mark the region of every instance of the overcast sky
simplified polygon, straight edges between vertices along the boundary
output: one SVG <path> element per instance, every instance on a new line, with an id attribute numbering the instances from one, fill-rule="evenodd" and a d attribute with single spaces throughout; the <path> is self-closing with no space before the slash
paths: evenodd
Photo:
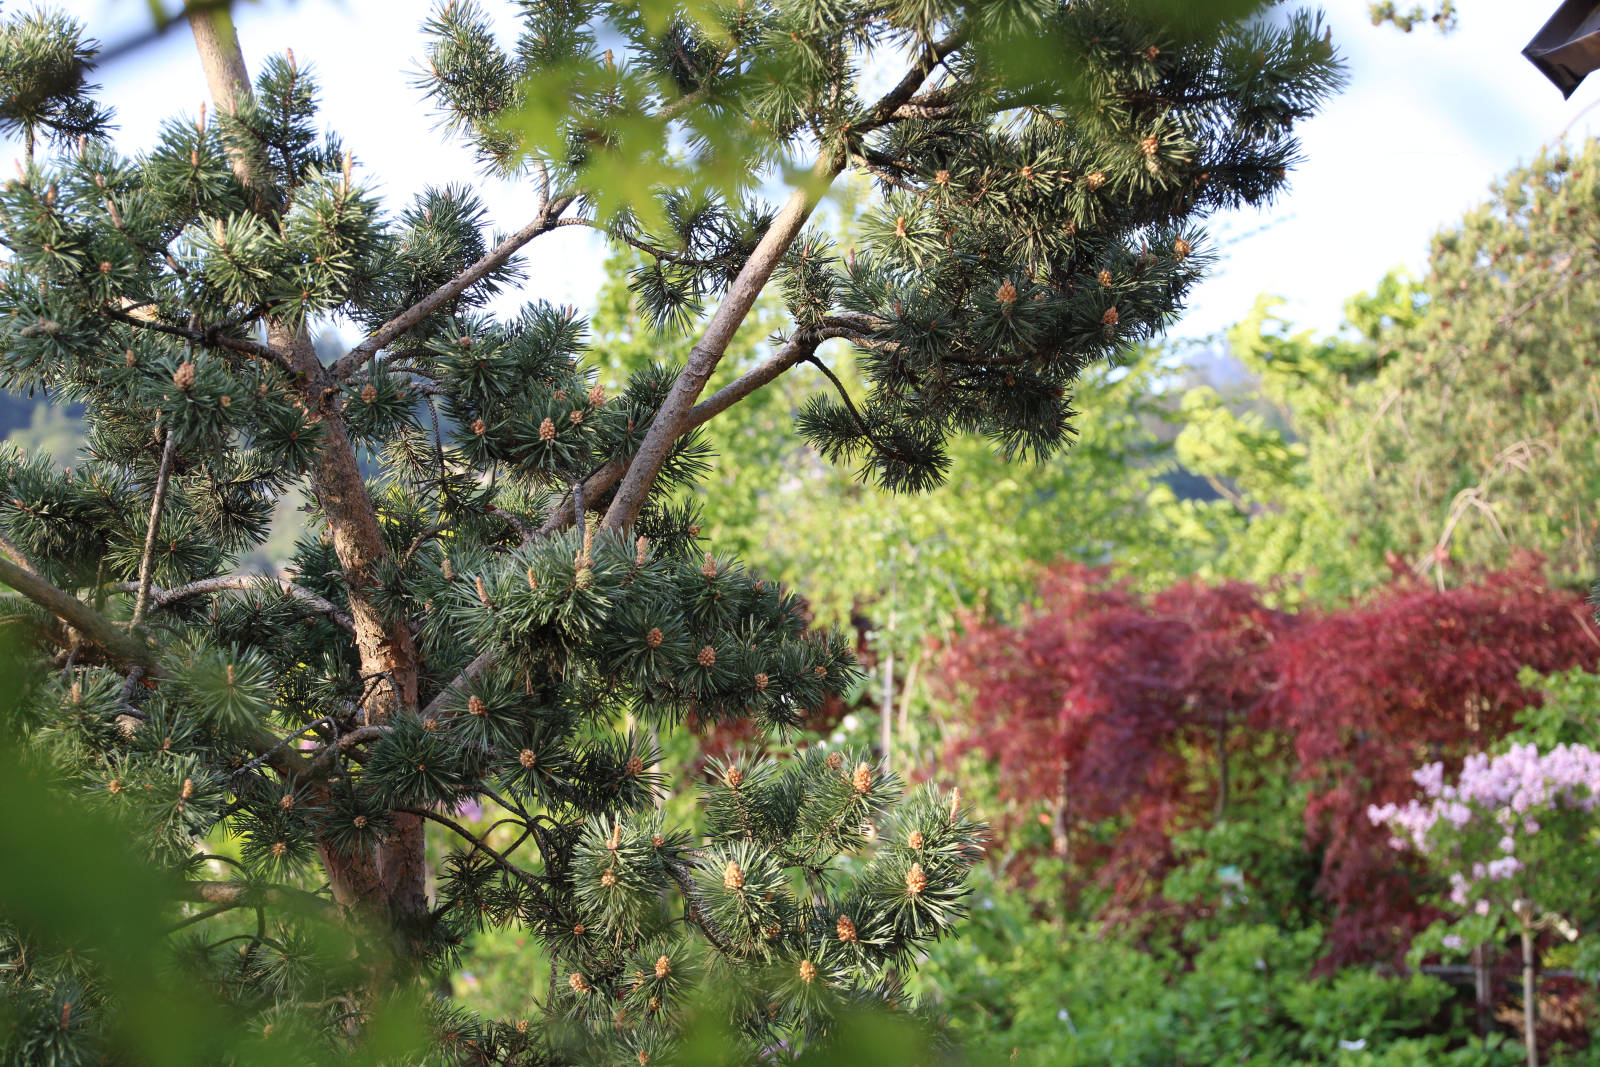
<path id="1" fill-rule="evenodd" d="M 1291 191 L 1265 212 L 1245 212 L 1215 220 L 1212 229 L 1225 254 L 1212 277 L 1197 290 L 1175 335 L 1194 338 L 1222 328 L 1245 313 L 1259 292 L 1281 294 L 1297 322 L 1327 330 L 1339 324 L 1343 301 L 1394 267 L 1422 268 L 1430 236 L 1482 198 L 1491 180 L 1563 134 L 1585 136 L 1600 113 L 1580 114 L 1600 97 L 1600 75 L 1566 101 L 1519 53 L 1559 0 L 1460 0 L 1461 27 L 1448 38 L 1424 28 L 1409 34 L 1369 25 L 1365 0 L 1331 0 L 1327 6 L 1335 42 L 1349 63 L 1350 85 L 1302 133 L 1305 162 L 1293 175 Z M 410 80 L 422 48 L 419 26 L 430 0 L 264 0 L 242 5 L 236 15 L 248 63 L 291 47 L 300 63 L 313 65 L 322 84 L 325 120 L 373 173 L 383 176 L 380 191 L 396 206 L 420 187 L 474 176 L 468 153 L 443 140 Z M 175 31 L 162 41 L 100 71 L 105 97 L 119 111 L 118 143 L 130 153 L 151 144 L 163 117 L 194 112 L 206 95 L 203 77 L 187 32 Z M 573 226 L 538 239 L 530 256 L 530 295 L 590 308 L 599 283 L 601 252 L 592 232 Z M 146 0 L 56 0 L 109 45 L 149 26 Z M 484 190 L 500 227 L 521 226 L 533 210 L 528 190 L 497 184 Z M 484 0 L 511 33 L 514 4 Z"/>

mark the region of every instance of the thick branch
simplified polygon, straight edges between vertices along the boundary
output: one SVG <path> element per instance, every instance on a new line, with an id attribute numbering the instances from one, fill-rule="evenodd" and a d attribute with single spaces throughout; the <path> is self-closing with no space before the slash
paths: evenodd
<path id="1" fill-rule="evenodd" d="M 86 604 L 42 578 L 6 559 L 0 558 L 0 580 L 45 609 L 79 633 L 82 637 L 125 665 L 142 667 L 150 678 L 160 676 L 154 649 L 123 630 L 110 620 Z"/>
<path id="2" fill-rule="evenodd" d="M 677 439 L 689 429 L 687 422 L 698 396 L 789 247 L 798 236 L 822 194 L 846 164 L 846 153 L 839 150 L 818 160 L 807 183 L 794 190 L 745 263 L 693 349 L 670 392 L 653 419 L 636 456 L 623 478 L 602 524 L 607 529 L 631 527 Z M 911 99 L 937 65 L 959 45 L 964 35 L 958 32 L 944 41 L 927 45 L 910 71 L 851 127 L 854 136 L 884 124 L 902 104 Z"/>
<path id="3" fill-rule="evenodd" d="M 33 573 L 37 573 L 35 569 L 22 551 L 14 543 L 0 534 L 0 553 L 24 570 Z"/>
<path id="4" fill-rule="evenodd" d="M 180 893 L 185 899 L 221 906 L 258 906 L 267 905 L 288 906 L 333 919 L 342 917 L 342 910 L 331 900 L 311 893 L 285 886 L 264 886 L 233 882 L 186 881 L 181 884 Z"/>
<path id="5" fill-rule="evenodd" d="M 233 113 L 241 101 L 250 101 L 253 97 L 250 77 L 230 14 L 226 7 L 209 6 L 203 9 L 189 9 L 188 18 L 212 99 L 219 109 Z M 274 192 L 264 185 L 255 163 L 248 153 L 237 148 L 229 148 L 230 164 L 234 174 L 251 195 L 253 208 L 257 214 L 266 215 L 276 206 Z"/>
<path id="6" fill-rule="evenodd" d="M 686 421 L 698 396 L 790 245 L 798 236 L 827 185 L 841 170 L 840 161 L 828 160 L 815 167 L 812 182 L 795 190 L 756 246 L 689 355 L 685 365 L 653 419 L 602 523 L 608 530 L 631 527 L 677 439 L 687 430 Z"/>
<path id="7" fill-rule="evenodd" d="M 683 434 L 697 428 L 772 381 L 797 364 L 808 360 L 824 340 L 841 337 L 859 340 L 859 331 L 850 327 L 830 325 L 816 331 L 802 331 L 762 362 L 693 407 L 684 423 Z M 633 460 L 631 456 L 613 458 L 585 479 L 581 488 L 585 501 L 596 502 L 622 478 Z M 539 537 L 548 536 L 572 525 L 575 521 L 569 493 L 552 511 L 550 516 L 535 534 Z"/>
<path id="8" fill-rule="evenodd" d="M 469 267 L 408 309 L 386 322 L 367 339 L 344 356 L 332 367 L 331 374 L 335 381 L 343 380 L 379 351 L 429 315 L 504 264 L 523 246 L 554 227 L 558 218 L 573 201 L 573 197 L 559 197 L 545 203 L 533 221 L 507 238 Z"/>

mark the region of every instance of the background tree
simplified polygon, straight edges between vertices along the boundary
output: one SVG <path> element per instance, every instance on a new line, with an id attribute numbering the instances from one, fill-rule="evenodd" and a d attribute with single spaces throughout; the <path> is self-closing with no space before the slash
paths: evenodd
<path id="1" fill-rule="evenodd" d="M 1485 202 L 1434 241 L 1426 278 L 1414 281 L 1392 275 L 1347 306 L 1348 329 L 1323 339 L 1295 332 L 1263 305 L 1229 334 L 1231 350 L 1259 378 L 1261 394 L 1279 410 L 1272 420 L 1240 416 L 1203 392 L 1186 397 L 1177 454 L 1184 466 L 1221 482 L 1238 507 L 1220 573 L 1266 581 L 1271 575 L 1296 575 L 1313 597 L 1335 597 L 1383 582 L 1397 568 L 1422 575 L 1442 586 L 1531 551 L 1544 555 L 1552 581 L 1577 585 L 1591 581 L 1599 526 L 1600 469 L 1593 443 L 1600 415 L 1592 304 L 1599 292 L 1592 260 L 1593 190 L 1600 149 L 1591 141 L 1575 151 L 1556 150 L 1505 176 Z"/>
<path id="2" fill-rule="evenodd" d="M 805 628 L 794 596 L 700 546 L 695 510 L 673 496 L 708 470 L 697 427 L 841 337 L 856 347 L 861 393 L 814 396 L 799 415 L 801 433 L 889 489 L 923 489 L 942 480 L 959 435 L 981 436 L 1006 458 L 1047 458 L 1068 443 L 1071 391 L 1083 369 L 1157 333 L 1205 266 L 1197 223 L 1216 208 L 1267 201 L 1296 157 L 1292 129 L 1338 81 L 1334 52 L 1313 15 L 1256 21 L 1254 2 L 1206 13 L 1108 1 L 1060 5 L 524 6 L 516 49 L 503 51 L 475 4 L 448 3 L 431 18 L 422 87 L 488 166 L 529 182 L 532 216 L 492 247 L 482 206 L 465 185 L 432 190 L 386 214 L 336 136 L 317 127 L 315 79 L 289 56 L 269 58 L 253 83 L 226 17 L 189 16 L 214 97 L 210 110 L 170 122 L 146 154 L 124 158 L 88 131 L 0 188 L 0 352 L 8 381 L 85 404 L 89 455 L 68 473 L 15 453 L 4 458 L 0 578 L 17 591 L 12 622 L 33 655 L 16 738 L 46 775 L 116 811 L 182 897 L 212 905 L 181 920 L 224 935 L 184 945 L 183 962 L 230 991 L 238 1023 L 278 1040 L 359 1038 L 369 1005 L 394 979 L 441 964 L 468 927 L 517 924 L 538 936 L 553 964 L 538 1026 L 442 1017 L 438 1037 L 459 1055 L 496 1061 L 647 1060 L 666 1051 L 695 990 L 707 986 L 753 1050 L 821 1038 L 844 1003 L 902 1001 L 896 975 L 959 918 L 980 829 L 955 799 L 927 789 L 897 807 L 898 780 L 860 756 L 813 751 L 783 765 L 730 761 L 705 780 L 700 834 L 663 819 L 653 747 L 621 724 L 749 715 L 782 732 L 853 677 L 848 646 Z M 575 316 L 537 301 L 502 321 L 482 313 L 487 298 L 518 283 L 517 251 L 559 225 L 589 225 L 649 256 L 630 280 L 654 323 L 697 333 L 683 364 L 640 367 L 615 393 L 599 387 Z M 328 972 L 282 901 L 327 882 L 334 912 L 377 924 L 389 949 Z M 286 579 L 235 574 L 281 494 L 302 484 L 314 517 Z M 805 225 L 831 182 L 852 168 L 879 184 L 854 254 L 841 258 Z M 791 320 L 762 360 L 703 401 L 700 394 L 769 282 Z M 81 80 L 23 86 L 54 103 L 23 121 L 25 134 L 93 106 Z M 518 836 L 500 850 L 447 814 L 465 801 L 495 803 Z M 364 339 L 333 359 L 318 355 L 311 330 L 334 317 L 357 325 Z M 7 32 L 91 51 L 71 23 L 22 20 Z M 243 842 L 228 871 L 196 852 L 196 840 L 225 829 Z M 760 181 L 796 167 L 806 174 L 776 208 L 756 196 Z M 424 822 L 452 834 L 430 896 Z M 10 973 L 47 1001 L 60 967 Z M 874 93 L 862 75 L 892 62 L 904 73 Z M 80 1058 L 95 1046 L 87 1025 L 68 1036 Z"/>

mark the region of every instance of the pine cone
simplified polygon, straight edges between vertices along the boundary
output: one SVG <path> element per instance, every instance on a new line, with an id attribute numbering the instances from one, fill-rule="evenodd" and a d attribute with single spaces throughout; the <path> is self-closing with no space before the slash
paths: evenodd
<path id="1" fill-rule="evenodd" d="M 541 441 L 546 442 L 553 440 L 556 434 L 556 430 L 553 421 L 547 417 L 542 420 L 539 429 L 539 437 Z"/>
<path id="2" fill-rule="evenodd" d="M 928 881 L 927 877 L 919 863 L 913 863 L 906 876 L 905 882 L 908 894 L 915 896 L 919 895 L 925 890 Z"/>
<path id="3" fill-rule="evenodd" d="M 860 762 L 852 774 L 852 787 L 856 793 L 865 794 L 870 790 L 872 781 L 872 768 L 867 762 Z"/>
<path id="4" fill-rule="evenodd" d="M 813 963 L 809 960 L 802 960 L 799 965 L 798 972 L 801 981 L 809 985 L 817 978 L 817 969 Z"/>
<path id="5" fill-rule="evenodd" d="M 655 964 L 655 974 L 658 979 L 665 979 L 671 972 L 671 964 L 668 956 L 664 954 L 659 957 Z"/>
<path id="6" fill-rule="evenodd" d="M 851 919 L 844 915 L 840 915 L 836 924 L 837 937 L 840 942 L 852 943 L 858 941 L 858 934 L 857 927 Z"/>
<path id="7" fill-rule="evenodd" d="M 741 890 L 745 883 L 744 872 L 735 861 L 730 860 L 726 866 L 724 874 L 724 887 L 733 890 Z"/>
<path id="8" fill-rule="evenodd" d="M 569 987 L 577 994 L 586 994 L 592 988 L 584 976 L 579 973 L 574 972 L 569 977 Z"/>
<path id="9" fill-rule="evenodd" d="M 717 660 L 716 652 L 712 646 L 708 645 L 701 649 L 696 658 L 699 665 L 705 668 L 710 668 L 714 666 Z"/>

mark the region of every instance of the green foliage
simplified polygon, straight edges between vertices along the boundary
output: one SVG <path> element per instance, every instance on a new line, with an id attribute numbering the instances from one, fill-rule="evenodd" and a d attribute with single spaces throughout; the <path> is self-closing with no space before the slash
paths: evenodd
<path id="1" fill-rule="evenodd" d="M 0 134 L 23 133 L 30 162 L 40 136 L 59 146 L 84 138 L 101 136 L 110 128 L 112 113 L 87 96 L 97 87 L 87 82 L 90 63 L 98 52 L 98 42 L 85 37 L 84 25 L 64 14 L 39 7 L 11 17 L 0 23 Z"/>
<path id="2" fill-rule="evenodd" d="M 1306 591 L 1321 599 L 1372 586 L 1399 569 L 1445 583 L 1533 551 L 1543 556 L 1555 581 L 1587 582 L 1599 527 L 1591 505 L 1600 489 L 1593 438 L 1600 412 L 1590 336 L 1595 288 L 1585 254 L 1568 236 L 1591 209 L 1600 151 L 1592 140 L 1576 150 L 1557 149 L 1506 175 L 1486 202 L 1435 239 L 1426 278 L 1414 281 L 1393 275 L 1346 306 L 1347 330 L 1326 339 L 1292 331 L 1266 301 L 1228 334 L 1232 353 L 1259 378 L 1261 396 L 1276 409 L 1273 417 L 1233 413 L 1207 394 L 1189 396 L 1177 451 L 1183 465 L 1216 481 L 1236 505 L 1221 572 L 1264 582 L 1274 575 L 1304 575 Z"/>
<path id="3" fill-rule="evenodd" d="M 1390 23 L 1408 34 L 1416 25 L 1430 21 L 1441 34 L 1448 34 L 1457 27 L 1458 15 L 1454 0 L 1440 0 L 1430 8 L 1416 3 L 1408 7 L 1398 6 L 1391 0 L 1368 4 L 1371 21 L 1375 26 Z"/>
<path id="4" fill-rule="evenodd" d="M 1449 987 L 1435 978 L 1385 976 L 1366 969 L 1345 969 L 1320 978 L 1311 972 L 1321 950 L 1321 930 L 1314 925 L 1294 932 L 1269 924 L 1236 924 L 1220 930 L 1139 943 L 1109 928 L 1084 928 L 1040 918 L 1018 893 L 989 890 L 965 937 L 938 947 L 918 978 L 949 1006 L 962 1005 L 956 1031 L 970 1046 L 996 1054 L 1017 1054 L 1015 1062 L 1058 1065 L 1258 1062 L 1291 1065 L 1488 1065 L 1518 1063 L 1517 1050 L 1497 1037 L 1488 1046 L 1447 1036 L 1462 1031 Z"/>
<path id="5" fill-rule="evenodd" d="M 828 1056 L 874 1005 L 914 1019 L 903 978 L 962 918 L 985 830 L 955 799 L 927 786 L 911 794 L 869 754 L 807 747 L 776 768 L 744 758 L 699 774 L 701 818 L 669 807 L 662 751 L 680 725 L 748 717 L 780 740 L 861 681 L 846 640 L 811 628 L 796 594 L 738 562 L 757 534 L 705 546 L 699 505 L 720 502 L 708 445 L 685 412 L 739 325 L 777 335 L 763 352 L 817 365 L 825 339 L 853 346 L 823 397 L 773 401 L 827 457 L 854 459 L 868 480 L 903 490 L 936 485 L 961 450 L 986 446 L 985 478 L 1004 460 L 1052 458 L 1067 443 L 1077 380 L 1107 360 L 1130 363 L 1087 384 L 1111 411 L 1156 373 L 1141 344 L 1169 322 L 1207 261 L 1198 226 L 1212 210 L 1270 200 L 1296 156 L 1293 126 L 1339 83 L 1339 64 L 1314 14 L 1261 19 L 1257 0 L 1189 10 L 1120 1 L 1062 6 L 522 4 L 516 45 L 502 50 L 475 3 L 443 4 L 430 19 L 422 87 L 490 168 L 530 185 L 535 217 L 502 241 L 470 188 L 446 185 L 390 207 L 318 117 L 316 79 L 287 55 L 266 60 L 252 86 L 220 85 L 218 108 L 169 121 L 142 155 L 113 149 L 84 76 L 92 48 L 71 21 L 33 14 L 6 21 L 0 121 L 60 148 L 0 186 L 0 383 L 84 406 L 88 446 L 69 472 L 13 450 L 0 454 L 0 529 L 8 613 L 28 664 L 8 730 L 35 773 L 106 811 L 165 889 L 147 965 L 220 989 L 240 1034 L 393 1062 L 380 1020 L 387 998 L 451 970 L 467 938 L 512 929 L 533 938 L 551 974 L 515 1025 L 427 1003 L 432 1056 L 524 1064 L 666 1060 L 699 1011 L 729 1032 L 737 1056 Z M 592 357 L 586 323 L 539 300 L 501 319 L 483 309 L 520 276 L 515 250 L 563 224 L 589 224 L 643 257 L 618 274 L 649 327 Z M 91 955 L 52 950 L 5 974 L 6 999 L 27 1005 L 5 1048 L 94 1061 L 132 1005 Z M 802 225 L 829 182 L 846 170 L 878 181 L 843 252 Z M 309 526 L 280 574 L 238 573 L 266 544 L 273 514 L 300 495 Z M 1050 536 L 1043 500 L 1013 481 L 984 502 L 1017 512 L 1028 553 Z M 100 1028 L 53 1022 L 76 982 L 93 986 Z M 314 335 L 350 323 L 365 339 L 345 353 L 318 351 Z M 1158 489 L 1144 480 L 1105 512 L 1129 517 Z M 937 564 L 949 575 L 980 543 L 962 533 Z M 936 1051 L 895 1024 L 889 1040 L 928 1063 Z M 975 600 L 970 586 L 925 604 L 929 616 Z M 871 83 L 889 61 L 910 71 L 886 96 Z M 702 338 L 687 348 L 673 338 L 716 305 Z M 778 178 L 796 187 L 781 211 L 762 197 Z M 1088 497 L 1063 469 L 1046 494 Z M 749 323 L 746 312 L 770 279 L 776 297 Z M 958 508 L 947 495 L 933 521 L 955 531 Z M 1016 590 L 1022 573 L 1009 561 L 992 578 Z M 739 506 L 760 493 L 734 478 Z"/>

